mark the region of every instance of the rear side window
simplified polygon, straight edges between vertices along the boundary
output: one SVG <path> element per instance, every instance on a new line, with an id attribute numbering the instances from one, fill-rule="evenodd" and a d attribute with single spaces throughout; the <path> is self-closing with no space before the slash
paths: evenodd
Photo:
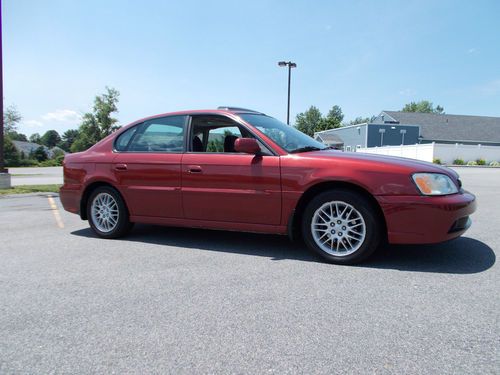
<path id="1" fill-rule="evenodd" d="M 173 116 L 148 120 L 138 128 L 137 132 L 133 134 L 127 148 L 128 152 L 183 152 L 184 148 L 184 140 L 185 116 Z M 118 138 L 117 147 L 120 140 Z"/>
<path id="2" fill-rule="evenodd" d="M 139 126 L 135 126 L 135 127 L 129 129 L 120 135 L 117 139 L 115 143 L 115 149 L 118 151 L 126 151 L 129 144 L 132 138 L 136 132 Z"/>

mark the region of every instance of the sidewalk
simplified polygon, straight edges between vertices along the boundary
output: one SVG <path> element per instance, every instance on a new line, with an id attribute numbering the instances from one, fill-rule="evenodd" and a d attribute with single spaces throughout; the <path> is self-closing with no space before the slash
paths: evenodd
<path id="1" fill-rule="evenodd" d="M 12 186 L 29 185 L 63 184 L 63 167 L 27 167 L 25 168 L 8 168 L 9 172 L 11 175 L 11 182 Z"/>

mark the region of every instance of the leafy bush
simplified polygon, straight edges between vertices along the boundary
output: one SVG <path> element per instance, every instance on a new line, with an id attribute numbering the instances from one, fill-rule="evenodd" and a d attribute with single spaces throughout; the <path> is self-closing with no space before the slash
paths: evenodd
<path id="1" fill-rule="evenodd" d="M 470 161 L 466 163 L 468 164 L 466 165 L 471 166 L 476 166 L 478 165 L 476 161 Z"/>
<path id="2" fill-rule="evenodd" d="M 7 166 L 14 167 L 18 165 L 19 164 L 20 156 L 12 141 L 8 135 L 7 134 L 4 138 L 4 155 L 5 165 Z"/>
<path id="3" fill-rule="evenodd" d="M 456 165 L 464 165 L 465 163 L 463 159 L 459 158 L 455 159 L 454 158 L 453 164 Z"/>
<path id="4" fill-rule="evenodd" d="M 58 156 L 54 159 L 49 159 L 38 163 L 38 166 L 43 167 L 61 166 L 64 158 L 64 155 L 59 155 L 61 156 Z"/>
<path id="5" fill-rule="evenodd" d="M 494 161 L 493 161 L 489 163 L 489 166 L 498 167 L 500 166 L 500 162 Z"/>
<path id="6" fill-rule="evenodd" d="M 37 160 L 33 159 L 20 159 L 17 164 L 17 165 L 14 166 L 23 167 L 35 167 L 39 164 Z M 13 166 L 15 165 L 10 165 Z"/>
<path id="7" fill-rule="evenodd" d="M 47 153 L 46 152 L 43 146 L 40 146 L 30 155 L 40 162 L 42 162 L 48 159 Z"/>
<path id="8" fill-rule="evenodd" d="M 441 159 L 437 158 L 434 158 L 433 161 L 434 165 L 435 164 L 441 165 L 442 164 Z"/>
<path id="9" fill-rule="evenodd" d="M 476 160 L 477 165 L 486 165 L 486 163 L 485 159 L 480 158 Z"/>
<path id="10" fill-rule="evenodd" d="M 59 164 L 57 165 L 62 166 L 63 161 L 65 156 L 66 155 L 62 154 L 54 158 L 54 160 Z"/>

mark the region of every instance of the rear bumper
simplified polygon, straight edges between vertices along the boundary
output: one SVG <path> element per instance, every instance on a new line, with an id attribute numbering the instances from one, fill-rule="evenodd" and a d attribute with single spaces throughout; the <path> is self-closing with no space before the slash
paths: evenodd
<path id="1" fill-rule="evenodd" d="M 469 216 L 476 210 L 476 199 L 474 195 L 465 191 L 461 193 L 447 196 L 376 196 L 385 216 L 387 226 L 389 243 L 398 244 L 426 244 L 443 242 L 460 236 L 468 229 L 471 223 Z"/>
<path id="2" fill-rule="evenodd" d="M 60 189 L 59 193 L 61 202 L 65 210 L 72 213 L 79 214 L 80 208 L 81 190 L 79 185 L 75 186 L 68 185 L 64 184 Z"/>

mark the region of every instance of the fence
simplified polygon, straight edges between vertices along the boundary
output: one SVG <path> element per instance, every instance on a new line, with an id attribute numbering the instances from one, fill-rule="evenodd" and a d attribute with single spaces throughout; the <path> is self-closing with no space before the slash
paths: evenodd
<path id="1" fill-rule="evenodd" d="M 452 164 L 455 159 L 462 159 L 465 163 L 479 159 L 483 159 L 488 163 L 493 161 L 500 162 L 500 146 L 469 145 L 457 144 L 446 144 L 430 143 L 428 144 L 402 145 L 400 146 L 388 146 L 368 148 L 361 148 L 356 150 L 359 152 L 404 157 L 431 162 L 436 159 L 440 159 L 442 163 L 448 164 Z"/>

